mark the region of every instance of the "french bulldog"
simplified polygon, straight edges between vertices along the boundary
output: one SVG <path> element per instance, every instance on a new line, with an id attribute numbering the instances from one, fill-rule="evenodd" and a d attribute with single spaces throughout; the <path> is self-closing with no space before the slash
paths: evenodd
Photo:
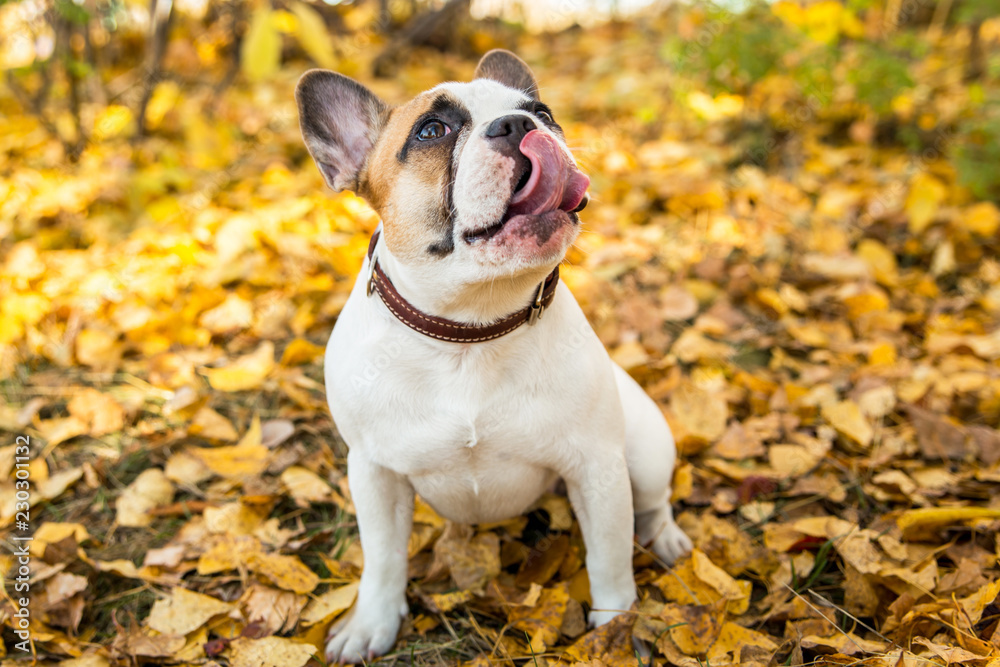
<path id="1" fill-rule="evenodd" d="M 335 191 L 351 190 L 366 200 L 382 219 L 362 271 L 334 327 L 325 355 L 325 381 L 332 418 L 349 449 L 347 466 L 365 564 L 353 609 L 332 627 L 325 649 L 329 662 L 357 663 L 388 652 L 406 614 L 407 552 L 416 493 L 444 518 L 461 523 L 493 522 L 521 515 L 562 478 L 585 541 L 591 600 L 590 623 L 599 626 L 630 607 L 637 598 L 632 568 L 633 536 L 668 563 L 690 550 L 691 542 L 674 521 L 670 501 L 675 451 L 673 436 L 659 408 L 626 372 L 612 362 L 568 288 L 558 281 L 558 265 L 580 231 L 579 212 L 588 201 L 589 178 L 580 171 L 528 65 L 509 51 L 493 50 L 482 58 L 470 83 L 443 83 L 398 106 L 389 106 L 360 83 L 332 71 L 310 70 L 299 80 L 296 95 L 304 141 L 328 185 Z"/>

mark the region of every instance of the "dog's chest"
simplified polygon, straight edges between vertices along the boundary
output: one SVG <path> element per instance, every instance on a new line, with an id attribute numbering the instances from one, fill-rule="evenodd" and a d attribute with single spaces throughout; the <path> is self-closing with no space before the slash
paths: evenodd
<path id="1" fill-rule="evenodd" d="M 501 520 L 522 513 L 555 481 L 555 474 L 540 457 L 532 455 L 532 451 L 551 451 L 552 443 L 539 441 L 550 438 L 554 431 L 542 425 L 542 430 L 514 423 L 519 417 L 497 405 L 494 410 L 476 415 L 459 410 L 446 414 L 440 414 L 429 422 L 416 420 L 411 432 L 422 434 L 416 438 L 401 437 L 373 454 L 375 459 L 385 466 L 407 476 L 415 491 L 442 515 L 452 520 L 467 523 Z M 428 435 L 424 428 L 431 423 L 437 435 Z M 505 414 L 510 416 L 509 422 L 494 417 Z"/>
<path id="2" fill-rule="evenodd" d="M 484 348 L 469 348 L 466 352 L 430 358 L 406 346 L 394 347 L 391 343 L 378 346 L 392 360 L 378 373 L 370 372 L 371 383 L 355 383 L 355 388 L 331 376 L 356 377 L 359 371 L 328 374 L 331 407 L 339 429 L 351 447 L 362 447 L 371 460 L 408 478 L 416 491 L 441 514 L 456 521 L 471 522 L 497 520 L 521 513 L 555 481 L 555 458 L 559 455 L 576 419 L 566 403 L 565 382 L 552 381 L 552 372 L 540 367 L 538 360 L 515 355 L 495 358 L 483 354 Z M 350 368 L 353 362 L 345 358 L 341 360 Z M 328 357 L 328 365 L 339 361 Z"/>
<path id="3" fill-rule="evenodd" d="M 470 363 L 470 367 L 400 368 L 382 385 L 389 396 L 384 396 L 387 412 L 395 416 L 384 423 L 382 436 L 378 438 L 378 451 L 371 453 L 384 465 L 409 476 L 440 473 L 473 475 L 517 461 L 534 462 L 537 457 L 531 453 L 541 437 L 553 437 L 557 420 L 545 406 L 552 406 L 551 399 L 519 373 Z"/>

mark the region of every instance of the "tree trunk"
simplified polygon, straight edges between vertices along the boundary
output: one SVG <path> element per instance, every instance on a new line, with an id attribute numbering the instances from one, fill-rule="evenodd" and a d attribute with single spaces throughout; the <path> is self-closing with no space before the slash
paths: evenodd
<path id="1" fill-rule="evenodd" d="M 161 65 L 167 44 L 167 39 L 172 16 L 173 0 L 150 0 L 151 26 L 150 38 L 147 45 L 145 62 L 143 68 L 142 95 L 136 114 L 137 126 L 136 139 L 142 138 L 146 131 L 145 113 L 153 92 L 160 77 Z"/>
<path id="2" fill-rule="evenodd" d="M 432 45 L 442 48 L 454 38 L 456 25 L 467 16 L 471 0 L 449 0 L 441 8 L 413 18 L 406 27 L 383 51 L 376 59 L 373 66 L 375 77 L 391 77 L 395 72 L 398 59 L 403 52 L 417 46 Z"/>

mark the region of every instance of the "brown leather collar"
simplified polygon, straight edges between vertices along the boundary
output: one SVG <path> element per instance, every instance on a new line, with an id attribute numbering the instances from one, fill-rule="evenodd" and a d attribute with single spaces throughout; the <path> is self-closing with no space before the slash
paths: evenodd
<path id="1" fill-rule="evenodd" d="M 369 269 L 367 292 L 368 297 L 375 291 L 393 315 L 400 321 L 412 329 L 427 336 L 444 341 L 470 343 L 493 340 L 513 331 L 526 323 L 533 324 L 541 318 L 543 311 L 553 302 L 559 275 L 558 265 L 539 286 L 532 303 L 520 310 L 492 323 L 484 325 L 471 325 L 425 314 L 410 304 L 397 290 L 379 265 L 375 250 L 380 233 L 378 229 L 372 236 L 368 249 Z"/>

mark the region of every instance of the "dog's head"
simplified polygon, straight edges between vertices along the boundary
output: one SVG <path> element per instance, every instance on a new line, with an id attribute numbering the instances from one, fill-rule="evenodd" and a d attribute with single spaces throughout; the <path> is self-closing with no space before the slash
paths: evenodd
<path id="1" fill-rule="evenodd" d="M 308 148 L 329 186 L 338 191 L 350 189 L 367 199 L 382 219 L 386 244 L 393 256 L 403 265 L 433 267 L 454 279 L 478 282 L 529 273 L 533 280 L 554 268 L 578 233 L 578 212 L 586 204 L 589 179 L 579 171 L 551 110 L 539 99 L 537 84 L 528 66 L 511 52 L 495 50 L 482 57 L 472 83 L 443 83 L 400 106 L 390 107 L 365 87 L 350 78 L 329 71 L 313 70 L 302 76 L 296 91 L 302 132 Z"/>

